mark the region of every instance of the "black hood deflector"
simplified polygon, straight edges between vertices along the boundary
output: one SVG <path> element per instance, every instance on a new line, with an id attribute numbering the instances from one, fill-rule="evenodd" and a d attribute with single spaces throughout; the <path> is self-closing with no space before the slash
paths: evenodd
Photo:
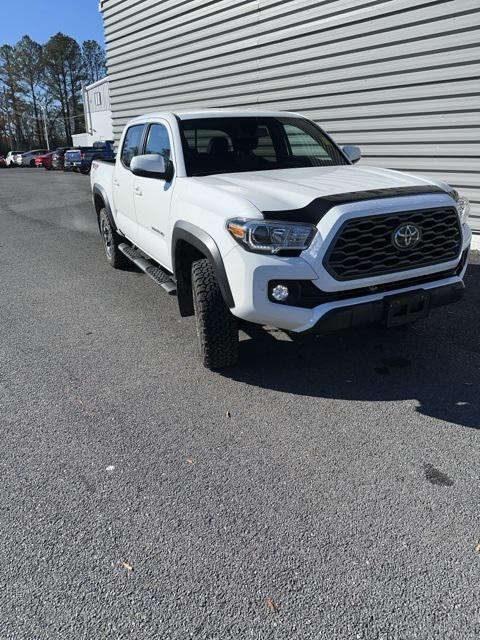
<path id="1" fill-rule="evenodd" d="M 264 218 L 268 220 L 273 220 L 299 222 L 304 222 L 316 225 L 326 214 L 330 209 L 336 206 L 346 204 L 362 201 L 403 196 L 431 194 L 448 192 L 438 186 L 430 185 L 420 185 L 418 186 L 411 186 L 377 189 L 354 192 L 343 193 L 320 197 L 315 199 L 303 208 L 286 210 L 272 211 L 262 211 Z"/>

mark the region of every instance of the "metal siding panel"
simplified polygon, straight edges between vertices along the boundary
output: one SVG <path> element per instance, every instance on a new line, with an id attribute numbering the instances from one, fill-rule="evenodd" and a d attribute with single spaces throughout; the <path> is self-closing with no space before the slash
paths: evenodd
<path id="1" fill-rule="evenodd" d="M 425 23 L 412 27 L 398 29 L 387 38 L 384 33 L 372 34 L 354 33 L 349 41 L 323 42 L 320 49 L 317 42 L 308 49 L 303 48 L 301 53 L 282 50 L 265 56 L 247 55 L 245 42 L 240 56 L 230 50 L 206 67 L 204 56 L 196 54 L 190 58 L 182 57 L 181 62 L 175 65 L 175 79 L 181 77 L 187 82 L 193 73 L 200 72 L 207 78 L 229 77 L 235 79 L 236 75 L 242 72 L 242 65 L 255 63 L 266 81 L 276 77 L 284 80 L 284 85 L 290 86 L 286 79 L 313 72 L 335 71 L 341 80 L 361 74 L 364 66 L 368 64 L 367 70 L 374 74 L 377 69 L 373 65 L 384 64 L 384 73 L 393 75 L 401 70 L 401 63 L 406 61 L 407 67 L 413 61 L 428 74 L 430 59 L 426 57 L 436 53 L 438 58 L 433 65 L 449 67 L 456 63 L 455 57 L 468 47 L 465 53 L 466 62 L 474 60 L 471 49 L 478 53 L 478 31 L 480 20 L 480 13 L 476 16 L 465 16 L 454 21 L 447 18 L 436 24 L 439 31 L 432 34 L 431 25 Z M 146 56 L 142 56 L 142 65 L 134 64 L 134 75 L 123 59 L 116 65 L 109 59 L 111 71 L 115 68 L 116 80 L 120 83 L 121 78 L 128 78 L 135 83 L 163 79 L 168 82 L 172 79 L 172 61 L 163 56 L 154 56 L 152 60 Z M 423 40 L 421 49 L 415 49 L 411 46 L 418 38 Z M 452 25 L 460 26 L 462 39 L 460 48 L 458 29 L 453 29 Z M 473 25 L 474 31 L 468 31 Z"/>
<path id="2" fill-rule="evenodd" d="M 324 5 L 309 8 L 308 12 L 301 15 L 298 11 L 292 24 L 290 15 L 287 20 L 274 13 L 267 18 L 264 12 L 258 12 L 258 2 L 251 2 L 232 9 L 223 2 L 219 2 L 214 13 L 210 10 L 205 18 L 198 10 L 187 16 L 176 25 L 163 21 L 154 27 L 149 26 L 142 30 L 142 45 L 145 55 L 181 51 L 181 46 L 205 51 L 217 45 L 230 44 L 258 34 L 258 47 L 279 46 L 284 50 L 287 40 L 303 48 L 311 44 L 318 46 L 318 34 L 323 32 L 322 40 L 338 39 L 338 35 L 345 35 L 345 29 L 349 29 L 352 34 L 358 32 L 360 24 L 363 33 L 366 20 L 370 30 L 398 27 L 399 6 L 405 5 L 405 15 L 412 24 L 438 17 L 450 17 L 451 2 L 443 3 L 436 6 L 424 2 L 391 0 L 383 3 L 384 15 L 380 14 L 375 6 L 371 6 L 345 14 L 330 16 Z M 118 40 L 110 40 L 107 31 L 107 39 L 109 43 L 109 54 L 112 59 L 117 55 L 122 55 L 124 60 L 130 51 L 134 59 L 138 46 L 138 37 L 125 37 Z M 475 6 L 476 0 L 463 0 L 463 13 Z M 158 38 L 158 29 L 162 29 L 162 39 Z"/>
<path id="3" fill-rule="evenodd" d="M 310 110 L 306 112 L 313 120 L 321 120 L 326 129 L 333 132 L 376 131 L 384 131 L 383 141 L 389 142 L 391 132 L 402 130 L 415 130 L 420 131 L 432 129 L 447 129 L 455 128 L 464 133 L 466 128 L 473 128 L 478 129 L 480 125 L 480 113 L 476 111 L 461 114 L 437 112 L 405 115 L 391 114 L 386 107 L 383 117 L 362 115 L 360 120 L 348 118 L 343 119 L 329 118 L 323 118 L 320 110 Z M 444 135 L 451 134 L 448 130 Z"/>
<path id="4" fill-rule="evenodd" d="M 152 110 L 206 107 L 261 107 L 299 111 L 319 122 L 341 144 L 361 144 L 364 155 L 362 163 L 401 169 L 449 181 L 472 200 L 472 223 L 480 233 L 480 116 L 478 105 L 480 90 L 480 6 L 477 0 L 452 0 L 437 2 L 422 0 L 251 0 L 164 0 L 160 6 L 157 0 L 104 0 L 103 4 L 114 132 L 117 140 L 127 119 Z"/>
<path id="5" fill-rule="evenodd" d="M 453 32 L 467 28 L 476 17 L 469 14 L 463 15 L 453 22 L 449 11 L 451 3 L 430 7 L 408 12 L 408 22 L 400 26 L 397 15 L 378 16 L 369 20 L 369 29 L 365 32 L 365 24 L 333 25 L 322 20 L 317 29 L 311 22 L 304 26 L 304 32 L 293 31 L 289 28 L 274 31 L 266 37 L 259 33 L 259 27 L 242 32 L 240 25 L 235 30 L 236 36 L 234 40 L 222 31 L 223 24 L 216 26 L 213 36 L 204 40 L 197 34 L 192 34 L 190 40 L 183 35 L 171 41 L 160 39 L 160 44 L 141 51 L 145 64 L 159 65 L 159 59 L 165 68 L 182 67 L 189 62 L 198 61 L 215 60 L 215 64 L 227 65 L 231 63 L 230 52 L 242 50 L 244 57 L 258 59 L 259 64 L 283 66 L 299 59 L 308 59 L 309 55 L 316 57 L 321 56 L 325 45 L 342 43 L 340 48 L 368 54 L 373 46 L 386 46 L 393 40 L 399 44 L 406 40 L 410 41 L 409 53 L 417 55 L 418 49 L 415 45 L 415 32 L 421 32 L 427 43 L 432 30 L 432 25 L 427 21 L 435 19 L 434 25 L 443 34 L 446 30 Z M 109 64 L 113 73 L 116 65 L 121 65 L 123 70 L 138 69 L 138 46 L 120 56 L 109 53 Z M 364 52 L 357 40 L 367 33 L 369 41 Z M 463 0 L 469 4 L 478 0 Z M 245 16 L 243 20 L 250 22 L 249 16 Z M 319 48 L 319 39 L 322 44 Z"/>
<path id="6" fill-rule="evenodd" d="M 410 170 L 419 171 L 446 172 L 451 170 L 452 164 L 452 158 L 430 157 L 416 157 L 410 156 L 394 157 L 387 155 L 382 157 L 382 164 L 390 166 L 396 169 L 408 171 Z M 458 172 L 465 172 L 471 175 L 472 159 L 477 165 L 480 160 L 480 157 L 474 158 L 469 157 L 459 158 L 455 158 L 455 170 Z M 375 164 L 379 158 L 371 158 L 365 157 L 364 162 L 371 164 Z M 432 159 L 434 165 L 432 168 Z"/>
<path id="7" fill-rule="evenodd" d="M 277 77 L 263 77 L 258 88 L 259 95 L 269 95 L 276 91 L 308 91 L 320 98 L 325 95 L 344 92 L 363 92 L 378 89 L 400 87 L 430 86 L 437 83 L 448 83 L 471 79 L 478 81 L 480 74 L 480 64 L 477 50 L 461 50 L 453 63 L 450 59 L 450 66 L 444 66 L 443 57 L 437 54 L 428 57 L 421 62 L 428 72 L 428 82 L 425 81 L 425 68 L 419 69 L 419 60 L 417 59 L 353 67 L 351 77 L 339 79 L 339 69 L 327 70 L 318 70 L 318 66 L 310 72 L 301 64 L 294 66 L 299 70 L 296 74 L 289 76 L 287 88 L 285 77 L 281 75 Z M 181 93 L 201 93 L 205 96 L 207 91 L 217 96 L 219 91 L 226 92 L 226 79 L 217 75 L 207 76 L 201 71 L 195 71 L 184 77 L 152 76 L 147 88 L 144 79 L 138 81 L 117 79 L 113 95 L 122 96 L 125 101 L 130 97 L 141 98 L 161 92 L 162 96 L 177 95 Z M 256 81 L 258 77 L 258 69 L 253 63 L 244 63 L 234 76 L 228 78 L 228 92 L 235 94 L 240 92 L 244 95 L 256 94 Z M 397 72 L 392 77 L 392 71 Z"/>
<path id="8" fill-rule="evenodd" d="M 457 158 L 476 158 L 480 161 L 480 143 L 462 143 L 464 144 L 440 142 L 435 144 L 426 143 L 420 144 L 396 144 L 390 142 L 384 145 L 366 144 L 362 145 L 362 156 L 371 158 L 393 156 L 400 159 L 404 157 L 422 157 L 429 158 L 431 163 L 432 158 L 444 158 L 448 159 Z"/>
<path id="9" fill-rule="evenodd" d="M 369 144 L 398 145 L 411 145 L 426 143 L 457 143 L 461 146 L 472 141 L 480 141 L 480 128 L 467 128 L 463 127 L 455 129 L 451 128 L 429 128 L 405 130 L 407 129 L 394 130 L 390 129 L 385 130 L 373 131 L 366 128 L 362 130 L 344 132 L 339 129 L 335 130 L 330 128 L 330 132 L 334 137 L 336 141 L 342 144 L 355 144 L 364 147 Z"/>

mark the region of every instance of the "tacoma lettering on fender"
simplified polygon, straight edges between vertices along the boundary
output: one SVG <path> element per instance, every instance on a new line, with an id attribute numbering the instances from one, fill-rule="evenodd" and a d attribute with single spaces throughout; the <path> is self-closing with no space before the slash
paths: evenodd
<path id="1" fill-rule="evenodd" d="M 96 160 L 92 162 L 91 181 L 95 209 L 107 259 L 117 269 L 132 261 L 169 293 L 177 293 L 180 315 L 195 315 L 201 356 L 205 366 L 215 370 L 235 364 L 238 350 L 238 320 L 275 326 L 293 332 L 322 332 L 368 323 L 382 323 L 392 327 L 425 317 L 431 309 L 461 299 L 471 237 L 467 221 L 470 203 L 445 183 L 386 169 L 355 165 L 361 156 L 357 146 L 340 147 L 315 123 L 295 113 L 260 111 L 204 111 L 148 114 L 130 121 L 123 132 L 114 165 Z"/>

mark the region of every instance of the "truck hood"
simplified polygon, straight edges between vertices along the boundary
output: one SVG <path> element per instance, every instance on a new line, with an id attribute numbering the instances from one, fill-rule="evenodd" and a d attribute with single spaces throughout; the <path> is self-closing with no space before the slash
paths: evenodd
<path id="1" fill-rule="evenodd" d="M 270 211 L 303 208 L 316 198 L 337 194 L 398 187 L 432 185 L 447 189 L 446 184 L 400 172 L 376 167 L 347 165 L 348 166 L 318 167 L 224 174 L 195 178 L 212 187 L 223 190 L 246 199 L 260 211 Z"/>

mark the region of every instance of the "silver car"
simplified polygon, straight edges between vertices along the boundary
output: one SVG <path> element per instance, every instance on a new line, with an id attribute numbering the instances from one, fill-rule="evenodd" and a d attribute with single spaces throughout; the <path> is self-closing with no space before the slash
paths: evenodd
<path id="1" fill-rule="evenodd" d="M 17 163 L 19 166 L 30 167 L 35 167 L 35 158 L 40 155 L 47 153 L 47 149 L 35 149 L 37 150 L 32 150 L 18 154 L 16 158 Z"/>

